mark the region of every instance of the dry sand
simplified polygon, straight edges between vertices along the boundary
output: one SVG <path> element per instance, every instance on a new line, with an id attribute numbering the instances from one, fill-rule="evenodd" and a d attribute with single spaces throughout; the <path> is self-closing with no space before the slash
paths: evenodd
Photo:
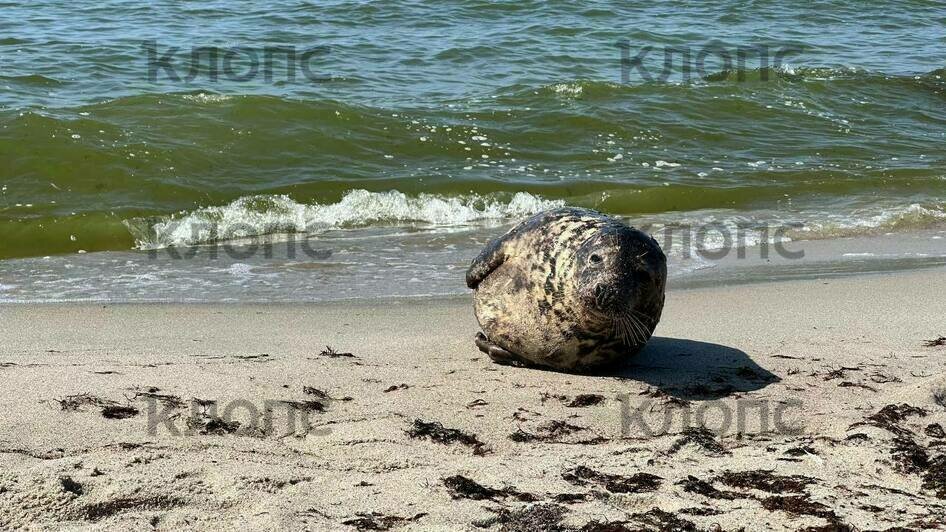
<path id="1" fill-rule="evenodd" d="M 946 347 L 923 344 L 946 334 L 946 272 L 930 271 L 671 292 L 657 336 L 643 354 L 608 375 L 580 376 L 494 365 L 472 345 L 476 325 L 469 299 L 329 305 L 56 305 L 0 307 L 0 529 L 300 529 L 657 530 L 726 529 L 769 530 L 933 528 L 946 523 Z"/>

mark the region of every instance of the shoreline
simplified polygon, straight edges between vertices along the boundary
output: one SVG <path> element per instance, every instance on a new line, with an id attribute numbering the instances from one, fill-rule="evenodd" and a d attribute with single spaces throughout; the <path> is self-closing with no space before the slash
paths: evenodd
<path id="1" fill-rule="evenodd" d="M 144 253 L 108 252 L 0 262 L 0 305 L 83 303 L 207 304 L 298 303 L 410 300 L 435 300 L 469 295 L 461 277 L 472 256 L 453 248 L 438 262 L 426 264 L 423 272 L 410 269 L 417 267 L 393 262 L 399 273 L 386 266 L 391 258 L 362 256 L 360 260 L 370 261 L 374 270 L 359 271 L 359 263 L 331 257 L 312 260 L 296 260 L 285 257 L 239 258 L 212 255 L 211 247 L 201 251 L 214 257 L 197 255 L 188 261 L 155 259 Z M 946 267 L 946 228 L 878 235 L 788 242 L 784 245 L 789 253 L 803 252 L 802 257 L 779 253 L 774 244 L 731 249 L 723 256 L 679 257 L 676 249 L 668 257 L 670 268 L 668 290 L 825 278 L 837 278 L 879 273 L 906 273 Z"/>
<path id="2" fill-rule="evenodd" d="M 864 529 L 937 523 L 946 518 L 946 486 L 940 461 L 946 440 L 933 425 L 946 426 L 944 347 L 924 344 L 944 335 L 946 274 L 941 270 L 671 291 L 655 337 L 637 358 L 600 375 L 576 375 L 493 365 L 471 342 L 477 327 L 467 298 L 390 303 L 1 305 L 0 337 L 5 338 L 0 369 L 5 385 L 0 394 L 0 526 L 202 528 L 263 528 L 368 529 L 373 521 L 417 530 L 531 528 L 550 522 L 577 529 L 597 520 L 653 529 L 676 521 L 732 529 L 751 521 L 782 531 L 842 522 Z"/>

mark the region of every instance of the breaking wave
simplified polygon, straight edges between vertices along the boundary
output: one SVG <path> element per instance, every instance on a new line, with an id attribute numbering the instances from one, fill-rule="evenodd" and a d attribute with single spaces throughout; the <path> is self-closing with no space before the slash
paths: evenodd
<path id="1" fill-rule="evenodd" d="M 472 194 L 454 197 L 425 194 L 412 197 L 398 191 L 372 192 L 365 190 L 351 190 L 336 204 L 309 204 L 299 203 L 284 195 L 264 195 L 242 197 L 224 206 L 208 207 L 163 218 L 135 218 L 124 222 L 135 239 L 137 248 L 145 250 L 176 246 L 189 246 L 257 236 L 300 233 L 311 234 L 333 229 L 362 227 L 374 224 L 394 224 L 417 223 L 435 226 L 455 226 L 472 222 L 499 221 L 523 217 L 548 209 L 564 205 L 564 201 L 546 199 L 524 192 L 515 193 L 505 202 L 501 197 Z"/>

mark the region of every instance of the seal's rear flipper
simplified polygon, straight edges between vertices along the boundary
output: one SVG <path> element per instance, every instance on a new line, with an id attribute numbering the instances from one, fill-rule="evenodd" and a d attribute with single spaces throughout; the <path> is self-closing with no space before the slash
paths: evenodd
<path id="1" fill-rule="evenodd" d="M 523 367 L 532 366 L 529 362 L 524 359 L 489 341 L 484 334 L 481 332 L 476 334 L 475 341 L 476 345 L 481 351 L 489 356 L 494 362 L 499 364 Z"/>

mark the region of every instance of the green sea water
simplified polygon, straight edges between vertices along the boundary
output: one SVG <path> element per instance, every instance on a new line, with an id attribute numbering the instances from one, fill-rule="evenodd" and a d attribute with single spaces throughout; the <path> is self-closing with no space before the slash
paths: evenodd
<path id="1" fill-rule="evenodd" d="M 939 1 L 910 1 L 893 8 L 887 2 L 583 2 L 283 2 L 263 4 L 230 0 L 195 3 L 130 1 L 89 4 L 48 0 L 0 3 L 0 259 L 140 250 L 206 244 L 256 234 L 351 232 L 399 227 L 429 230 L 506 223 L 547 206 L 567 203 L 654 223 L 704 223 L 746 218 L 763 225 L 792 224 L 794 238 L 828 238 L 942 227 L 946 213 L 946 7 Z M 251 61 L 277 50 L 268 75 Z M 201 233 L 185 223 L 223 224 L 224 230 Z M 308 53 L 304 74 L 297 58 Z"/>

